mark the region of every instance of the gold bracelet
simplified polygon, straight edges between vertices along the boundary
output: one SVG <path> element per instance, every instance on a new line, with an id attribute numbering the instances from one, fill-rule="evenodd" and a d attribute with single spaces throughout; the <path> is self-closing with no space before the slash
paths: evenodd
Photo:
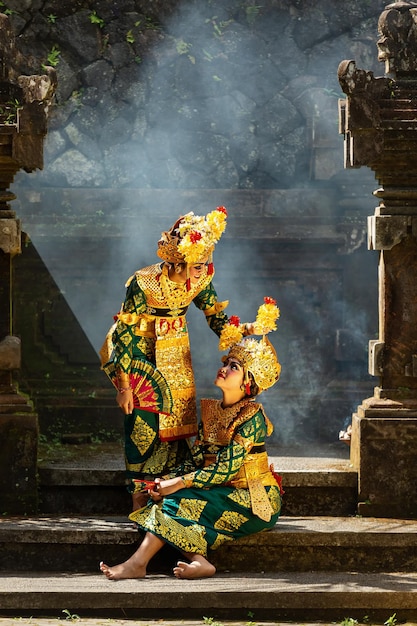
<path id="1" fill-rule="evenodd" d="M 183 483 L 185 488 L 189 488 L 192 487 L 193 483 L 193 482 L 192 478 L 187 478 L 184 476 L 182 476 L 181 479 Z"/>

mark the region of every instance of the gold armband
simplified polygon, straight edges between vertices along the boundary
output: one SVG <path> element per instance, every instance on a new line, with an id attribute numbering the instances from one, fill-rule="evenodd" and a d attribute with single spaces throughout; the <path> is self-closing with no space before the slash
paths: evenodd
<path id="1" fill-rule="evenodd" d="M 124 372 L 118 372 L 117 374 L 118 388 L 123 387 L 130 387 L 130 377 L 128 373 Z"/>
<path id="2" fill-rule="evenodd" d="M 213 306 L 209 308 L 204 310 L 204 313 L 206 317 L 213 315 L 222 311 L 228 306 L 229 302 L 230 301 L 225 301 L 221 302 L 216 302 Z"/>

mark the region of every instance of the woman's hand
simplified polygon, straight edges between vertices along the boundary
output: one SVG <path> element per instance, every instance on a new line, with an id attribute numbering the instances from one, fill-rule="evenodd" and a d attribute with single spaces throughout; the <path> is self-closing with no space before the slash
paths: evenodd
<path id="1" fill-rule="evenodd" d="M 255 323 L 245 323 L 244 325 L 245 327 L 244 332 L 244 336 L 247 336 L 255 334 Z"/>
<path id="2" fill-rule="evenodd" d="M 159 501 L 165 496 L 169 495 L 178 491 L 184 487 L 184 482 L 181 477 L 170 478 L 172 479 L 162 480 L 156 477 L 155 482 L 155 486 L 153 490 L 149 490 L 149 494 L 153 501 Z"/>
<path id="3" fill-rule="evenodd" d="M 119 390 L 116 397 L 116 400 L 119 406 L 125 414 L 131 414 L 134 408 L 133 397 L 133 392 L 131 388 L 122 388 L 122 390 Z"/>

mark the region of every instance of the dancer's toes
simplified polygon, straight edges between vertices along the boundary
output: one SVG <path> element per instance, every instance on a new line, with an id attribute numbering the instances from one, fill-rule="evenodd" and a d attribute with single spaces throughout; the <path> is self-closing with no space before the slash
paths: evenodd
<path id="1" fill-rule="evenodd" d="M 111 579 L 112 577 L 111 572 L 111 568 L 103 562 L 100 562 L 100 563 L 99 567 L 101 572 L 108 578 Z"/>
<path id="2" fill-rule="evenodd" d="M 177 566 L 173 568 L 173 572 L 176 577 L 182 579 L 193 579 L 209 577 L 213 576 L 216 572 L 216 568 L 210 563 L 207 560 L 203 559 L 201 560 L 194 560 L 190 563 L 179 561 L 177 562 Z"/>
<path id="3" fill-rule="evenodd" d="M 173 572 L 176 578 L 182 578 L 184 577 L 183 574 L 185 571 L 188 564 L 184 562 L 180 561 L 178 561 L 176 566 L 173 568 Z"/>
<path id="4" fill-rule="evenodd" d="M 118 565 L 110 567 L 104 563 L 100 561 L 100 569 L 107 578 L 111 580 L 131 579 L 140 578 L 144 578 L 146 575 L 146 567 L 143 566 L 137 563 L 133 557 L 127 561 Z"/>

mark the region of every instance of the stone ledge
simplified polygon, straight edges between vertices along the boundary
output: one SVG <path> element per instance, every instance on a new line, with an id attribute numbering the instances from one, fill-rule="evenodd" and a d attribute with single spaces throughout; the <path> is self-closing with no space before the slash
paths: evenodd
<path id="1" fill-rule="evenodd" d="M 244 571 L 253 573 L 287 571 L 369 571 L 417 571 L 417 521 L 350 517 L 288 517 L 282 516 L 273 530 L 251 536 L 225 545 L 217 551 L 211 553 L 210 558 L 220 572 Z M 73 517 L 5 518 L 0 521 L 0 547 L 2 555 L 2 569 L 35 570 L 86 572 L 96 571 L 100 559 L 112 563 L 122 561 L 130 556 L 138 544 L 140 537 L 132 524 L 124 518 L 104 517 Z M 169 572 L 179 554 L 174 550 L 167 548 L 166 553 L 152 564 L 150 571 Z"/>
<path id="2" fill-rule="evenodd" d="M 249 536 L 234 543 L 257 545 L 264 543 L 271 545 L 287 544 L 290 535 L 295 543 L 304 542 L 306 537 L 317 545 L 331 542 L 339 546 L 359 545 L 369 543 L 380 545 L 399 545 L 403 543 L 408 546 L 417 545 L 417 520 L 377 518 L 347 517 L 289 517 L 281 516 L 273 530 Z M 57 543 L 104 544 L 116 536 L 120 542 L 129 543 L 137 540 L 137 531 L 134 526 L 127 518 L 113 516 L 101 517 L 67 517 L 43 516 L 41 517 L 5 517 L 0 520 L 0 541 L 4 543 L 10 542 L 23 543 Z"/>
<path id="3" fill-rule="evenodd" d="M 41 611 L 42 616 L 60 613 L 63 607 L 70 607 L 72 613 L 82 615 L 103 615 L 107 617 L 170 619 L 185 619 L 210 617 L 248 620 L 248 615 L 253 614 L 256 620 L 300 619 L 304 620 L 321 619 L 339 621 L 347 617 L 362 619 L 366 616 L 373 619 L 379 618 L 381 623 L 395 613 L 398 621 L 414 621 L 417 617 L 417 574 L 392 572 L 373 574 L 322 572 L 298 572 L 268 575 L 240 574 L 218 574 L 209 580 L 177 580 L 173 576 L 149 575 L 145 579 L 110 582 L 100 574 L 72 574 L 62 571 L 53 575 L 47 572 L 22 573 L 3 572 L 0 581 L 0 614 L 13 612 L 14 617 L 26 613 L 32 616 Z"/>

